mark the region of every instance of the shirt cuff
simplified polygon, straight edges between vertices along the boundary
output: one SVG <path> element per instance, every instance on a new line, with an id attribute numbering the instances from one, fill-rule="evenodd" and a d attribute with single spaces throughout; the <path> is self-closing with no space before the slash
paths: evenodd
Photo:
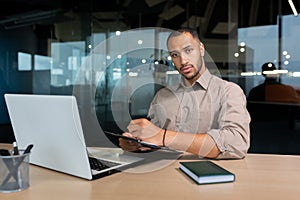
<path id="1" fill-rule="evenodd" d="M 224 146 L 224 142 L 220 134 L 220 130 L 218 129 L 212 129 L 208 131 L 207 134 L 210 135 L 216 144 L 216 145 L 220 151 L 222 153 L 228 150 L 228 148 L 225 144 Z"/>

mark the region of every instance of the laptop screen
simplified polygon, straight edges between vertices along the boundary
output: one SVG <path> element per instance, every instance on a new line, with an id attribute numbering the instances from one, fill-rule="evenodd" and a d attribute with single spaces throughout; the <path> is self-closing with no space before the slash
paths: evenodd
<path id="1" fill-rule="evenodd" d="M 7 105 L 16 140 L 20 149 L 24 148 L 29 144 L 34 144 L 34 148 L 30 157 L 30 163 L 34 164 L 55 170 L 84 177 L 91 177 L 84 138 L 81 125 L 76 99 L 74 96 L 38 95 L 14 94 L 5 94 L 5 98 Z"/>

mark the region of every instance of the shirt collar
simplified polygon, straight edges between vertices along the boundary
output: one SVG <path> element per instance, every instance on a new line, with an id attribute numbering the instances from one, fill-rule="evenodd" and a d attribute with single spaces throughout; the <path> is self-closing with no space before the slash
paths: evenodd
<path id="1" fill-rule="evenodd" d="M 206 69 L 202 75 L 197 79 L 193 86 L 197 84 L 198 85 L 202 87 L 203 89 L 207 90 L 209 83 L 210 80 L 212 76 L 208 69 Z M 187 85 L 187 80 L 182 76 L 180 83 L 177 88 L 177 90 L 183 89 L 186 88 L 192 88 L 188 86 Z"/>

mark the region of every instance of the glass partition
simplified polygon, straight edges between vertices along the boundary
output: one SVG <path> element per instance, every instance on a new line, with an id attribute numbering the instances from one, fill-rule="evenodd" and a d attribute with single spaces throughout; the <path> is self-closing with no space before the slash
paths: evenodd
<path id="1" fill-rule="evenodd" d="M 151 101 L 156 92 L 161 88 L 178 82 L 179 76 L 169 57 L 166 46 L 166 39 L 170 31 L 183 27 L 191 27 L 197 30 L 206 49 L 206 64 L 212 73 L 224 79 L 237 83 L 243 90 L 248 101 L 248 109 L 252 117 L 251 128 L 251 152 L 265 152 L 299 154 L 300 150 L 295 143 L 300 139 L 296 133 L 300 130 L 300 115 L 299 111 L 300 93 L 299 47 L 297 43 L 299 37 L 300 20 L 293 11 L 288 1 L 280 0 L 250 1 L 234 0 L 204 0 L 172 1 L 160 0 L 96 1 L 92 0 L 67 3 L 49 0 L 41 2 L 23 1 L 19 3 L 17 10 L 11 1 L 7 1 L 7 8 L 3 5 L 0 17 L 0 80 L 1 84 L 0 115 L 0 123 L 4 131 L 13 131 L 4 127 L 11 126 L 3 97 L 3 93 L 18 93 L 75 95 L 77 97 L 83 124 L 89 144 L 96 145 L 101 141 L 95 139 L 104 130 L 124 131 L 130 119 L 146 116 Z M 258 87 L 258 99 L 250 97 L 250 92 Z M 273 63 L 274 69 L 270 67 L 263 71 L 262 66 L 266 63 Z M 297 12 L 300 8 L 299 1 L 293 1 Z M 13 138 L 2 136 L 1 140 L 13 140 Z M 271 86 L 266 84 L 272 82 Z"/>

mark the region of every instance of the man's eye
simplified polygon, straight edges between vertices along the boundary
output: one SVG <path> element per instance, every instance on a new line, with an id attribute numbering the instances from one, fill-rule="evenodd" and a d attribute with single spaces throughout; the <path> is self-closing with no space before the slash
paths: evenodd
<path id="1" fill-rule="evenodd" d="M 176 58 L 180 55 L 176 53 L 172 53 L 171 56 L 172 58 Z"/>
<path id="2" fill-rule="evenodd" d="M 186 48 L 186 53 L 190 53 L 194 50 L 191 48 L 187 49 Z"/>

